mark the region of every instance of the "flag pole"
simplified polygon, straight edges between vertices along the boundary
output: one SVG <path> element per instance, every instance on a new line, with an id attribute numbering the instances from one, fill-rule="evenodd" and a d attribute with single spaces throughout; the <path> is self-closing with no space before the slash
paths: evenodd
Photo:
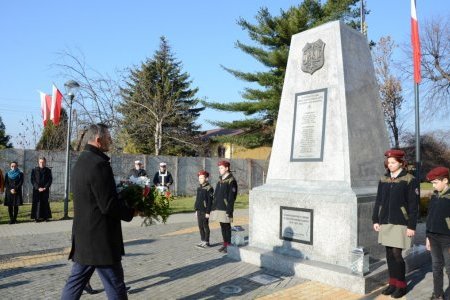
<path id="1" fill-rule="evenodd" d="M 420 194 L 420 184 L 421 176 L 420 178 L 421 166 L 421 159 L 420 138 L 420 128 L 419 107 L 419 83 L 415 83 L 414 87 L 415 101 L 415 136 L 416 144 L 415 142 L 416 164 L 416 177 L 418 181 L 418 186 L 419 196 Z"/>

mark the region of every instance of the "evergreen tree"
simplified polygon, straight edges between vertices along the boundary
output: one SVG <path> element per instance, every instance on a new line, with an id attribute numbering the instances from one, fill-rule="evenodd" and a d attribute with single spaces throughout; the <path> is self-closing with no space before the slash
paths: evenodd
<path id="1" fill-rule="evenodd" d="M 0 150 L 3 149 L 8 148 L 12 148 L 12 145 L 9 141 L 11 137 L 8 135 L 6 135 L 6 128 L 2 120 L 2 119 L 0 115 Z"/>
<path id="2" fill-rule="evenodd" d="M 43 130 L 42 135 L 38 142 L 36 146 L 36 150 L 62 150 L 66 149 L 66 145 L 67 125 L 68 119 L 66 111 L 62 108 L 61 113 L 60 122 L 56 127 L 51 120 L 48 120 L 46 125 Z"/>
<path id="3" fill-rule="evenodd" d="M 319 0 L 305 0 L 298 6 L 289 8 L 287 11 L 281 10 L 279 16 L 272 16 L 266 8 L 261 8 L 256 17 L 257 24 L 253 24 L 241 18 L 238 22 L 242 29 L 248 31 L 249 36 L 257 45 L 247 45 L 238 41 L 237 47 L 254 58 L 265 66 L 269 70 L 253 73 L 240 71 L 224 67 L 225 70 L 242 80 L 260 85 L 263 89 L 246 88 L 243 93 L 244 101 L 229 103 L 203 103 L 208 107 L 219 110 L 226 111 L 241 112 L 250 117 L 243 120 L 228 122 L 213 122 L 213 124 L 224 128 L 235 129 L 239 128 L 247 130 L 239 136 L 217 138 L 222 142 L 231 141 L 247 147 L 255 147 L 272 144 L 281 96 L 289 50 L 292 35 L 331 21 L 340 19 L 354 28 L 359 29 L 359 10 L 355 5 L 360 1 L 356 0 L 345 0 L 339 1 L 329 0 L 322 4 Z"/>
<path id="4" fill-rule="evenodd" d="M 203 108 L 196 108 L 199 101 L 195 96 L 199 88 L 191 88 L 192 82 L 189 78 L 189 74 L 182 71 L 182 65 L 174 56 L 165 37 L 160 37 L 160 48 L 155 53 L 153 58 L 149 59 L 139 67 L 131 70 L 124 87 L 120 88 L 123 100 L 118 108 L 123 117 L 122 124 L 123 136 L 128 137 L 128 143 L 124 144 L 124 149 L 133 149 L 140 153 L 152 153 L 156 155 L 195 155 L 200 142 L 199 137 L 199 126 L 195 122 Z"/>

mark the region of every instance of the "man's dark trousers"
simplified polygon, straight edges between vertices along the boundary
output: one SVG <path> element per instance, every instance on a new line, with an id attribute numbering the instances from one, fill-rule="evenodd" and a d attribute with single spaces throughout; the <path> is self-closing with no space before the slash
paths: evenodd
<path id="1" fill-rule="evenodd" d="M 90 266 L 82 265 L 76 262 L 74 262 L 71 272 L 63 291 L 61 298 L 63 300 L 79 299 L 85 286 L 89 281 L 94 271 L 96 270 L 104 286 L 107 297 L 110 300 L 123 300 L 128 299 L 126 289 L 124 282 L 124 274 L 121 262 L 116 263 L 115 265 L 103 266 Z"/>

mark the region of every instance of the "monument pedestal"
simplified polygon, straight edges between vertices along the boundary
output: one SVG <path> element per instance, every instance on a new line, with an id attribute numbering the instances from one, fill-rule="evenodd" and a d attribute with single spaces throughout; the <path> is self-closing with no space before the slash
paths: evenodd
<path id="1" fill-rule="evenodd" d="M 292 38 L 266 184 L 250 191 L 249 230 L 249 246 L 236 252 L 230 251 L 230 256 L 265 267 L 284 270 L 291 274 L 345 288 L 358 293 L 365 293 L 370 286 L 365 277 L 353 275 L 350 270 L 352 250 L 360 246 L 369 250 L 373 262 L 384 257 L 384 249 L 377 244 L 377 235 L 372 229 L 371 215 L 379 178 L 383 172 L 383 153 L 389 147 L 386 128 L 367 38 L 338 20 L 295 35 Z"/>

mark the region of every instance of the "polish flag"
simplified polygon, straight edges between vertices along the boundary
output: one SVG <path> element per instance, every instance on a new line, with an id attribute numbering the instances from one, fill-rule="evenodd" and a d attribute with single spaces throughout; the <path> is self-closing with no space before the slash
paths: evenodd
<path id="1" fill-rule="evenodd" d="M 51 102 L 50 119 L 53 121 L 54 125 L 58 125 L 60 120 L 61 108 L 63 95 L 62 94 L 56 87 L 57 86 L 53 85 L 52 95 Z"/>
<path id="2" fill-rule="evenodd" d="M 415 0 L 411 0 L 411 40 L 413 52 L 414 75 L 414 79 L 415 83 L 419 84 L 421 80 L 421 72 L 420 68 L 421 62 L 421 57 L 420 44 L 418 24 L 416 10 L 416 5 Z"/>
<path id="3" fill-rule="evenodd" d="M 43 120 L 44 127 L 46 126 L 47 122 L 50 118 L 51 103 L 52 101 L 51 96 L 46 94 L 42 92 L 38 92 L 40 93 L 41 103 L 41 108 Z"/>

